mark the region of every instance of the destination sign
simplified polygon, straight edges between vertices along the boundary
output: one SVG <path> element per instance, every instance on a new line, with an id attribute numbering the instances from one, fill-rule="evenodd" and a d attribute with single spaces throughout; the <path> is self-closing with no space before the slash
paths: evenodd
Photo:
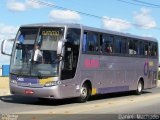
<path id="1" fill-rule="evenodd" d="M 42 35 L 45 36 L 59 36 L 60 35 L 59 31 L 42 31 Z"/>

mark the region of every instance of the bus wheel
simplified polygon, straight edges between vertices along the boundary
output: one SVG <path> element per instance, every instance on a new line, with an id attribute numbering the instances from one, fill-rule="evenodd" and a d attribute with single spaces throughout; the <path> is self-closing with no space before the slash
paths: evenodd
<path id="1" fill-rule="evenodd" d="M 81 103 L 86 102 L 89 98 L 91 95 L 91 89 L 88 88 L 90 87 L 86 84 L 85 84 L 81 87 L 80 92 L 80 97 L 78 97 L 77 101 Z"/>
<path id="2" fill-rule="evenodd" d="M 137 88 L 138 89 L 134 92 L 138 95 L 142 94 L 143 88 L 143 83 L 141 79 L 138 83 Z"/>
<path id="3" fill-rule="evenodd" d="M 43 102 L 49 100 L 48 98 L 38 98 L 38 100 Z"/>

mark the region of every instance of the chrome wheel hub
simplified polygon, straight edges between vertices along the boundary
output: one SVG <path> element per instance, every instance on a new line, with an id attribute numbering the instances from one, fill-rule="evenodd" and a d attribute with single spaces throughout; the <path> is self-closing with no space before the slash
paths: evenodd
<path id="1" fill-rule="evenodd" d="M 81 96 L 82 98 L 86 98 L 87 96 L 87 89 L 84 87 L 82 87 L 81 92 Z"/>
<path id="2" fill-rule="evenodd" d="M 142 84 L 140 82 L 138 85 L 138 92 L 141 92 L 142 90 Z"/>

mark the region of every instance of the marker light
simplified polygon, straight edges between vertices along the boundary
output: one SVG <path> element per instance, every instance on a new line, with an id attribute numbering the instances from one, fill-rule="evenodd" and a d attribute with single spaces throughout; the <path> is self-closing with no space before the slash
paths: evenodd
<path id="1" fill-rule="evenodd" d="M 17 84 L 17 82 L 18 81 L 14 80 L 9 81 L 14 84 Z"/>

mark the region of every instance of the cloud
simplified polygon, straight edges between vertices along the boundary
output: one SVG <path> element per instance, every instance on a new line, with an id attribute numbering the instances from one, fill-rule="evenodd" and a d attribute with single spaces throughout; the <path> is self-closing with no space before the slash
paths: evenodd
<path id="1" fill-rule="evenodd" d="M 2 40 L 8 39 L 15 38 L 17 30 L 18 30 L 18 27 L 16 26 L 1 24 L 0 25 L 0 29 L 1 27 L 0 32 L 0 44 L 1 44 Z M 10 57 L 3 55 L 0 53 L 0 59 L 1 57 L 0 61 L 0 65 L 5 64 L 9 64 L 10 58 Z M 5 51 L 11 51 L 12 47 L 11 43 L 6 45 L 9 47 L 5 49 L 7 50 Z M 1 49 L 1 45 L 0 45 L 0 49 Z"/>
<path id="2" fill-rule="evenodd" d="M 125 31 L 131 28 L 132 26 L 128 21 L 117 18 L 111 18 L 104 16 L 102 20 L 102 26 L 103 28 L 117 31 Z"/>
<path id="3" fill-rule="evenodd" d="M 15 34 L 17 31 L 18 29 L 19 28 L 11 25 L 6 25 L 1 23 L 0 26 L 1 30 L 0 28 L 0 35 L 7 34 Z M 6 35 L 6 37 L 7 37 L 7 36 Z M 0 39 L 1 39 L 1 38 L 0 37 Z"/>
<path id="4" fill-rule="evenodd" d="M 156 27 L 156 23 L 153 17 L 150 15 L 151 11 L 150 9 L 142 8 L 141 8 L 139 12 L 134 12 L 134 19 L 137 25 L 138 24 L 141 28 L 146 29 L 150 29 Z"/>
<path id="5" fill-rule="evenodd" d="M 76 22 L 80 20 L 81 19 L 80 15 L 76 12 L 68 10 L 53 10 L 49 13 L 49 17 L 51 21 L 59 21 L 72 22 Z"/>
<path id="6" fill-rule="evenodd" d="M 10 9 L 8 10 L 18 12 L 21 11 L 25 11 L 27 9 L 25 4 L 21 2 L 19 2 L 15 0 L 8 0 L 7 3 L 7 9 Z"/>
<path id="7" fill-rule="evenodd" d="M 15 12 L 21 12 L 31 9 L 38 9 L 43 7 L 45 6 L 41 5 L 40 4 L 29 0 L 25 0 L 25 2 L 20 2 L 16 0 L 8 0 L 7 2 L 7 6 L 6 4 L 8 10 Z"/>

